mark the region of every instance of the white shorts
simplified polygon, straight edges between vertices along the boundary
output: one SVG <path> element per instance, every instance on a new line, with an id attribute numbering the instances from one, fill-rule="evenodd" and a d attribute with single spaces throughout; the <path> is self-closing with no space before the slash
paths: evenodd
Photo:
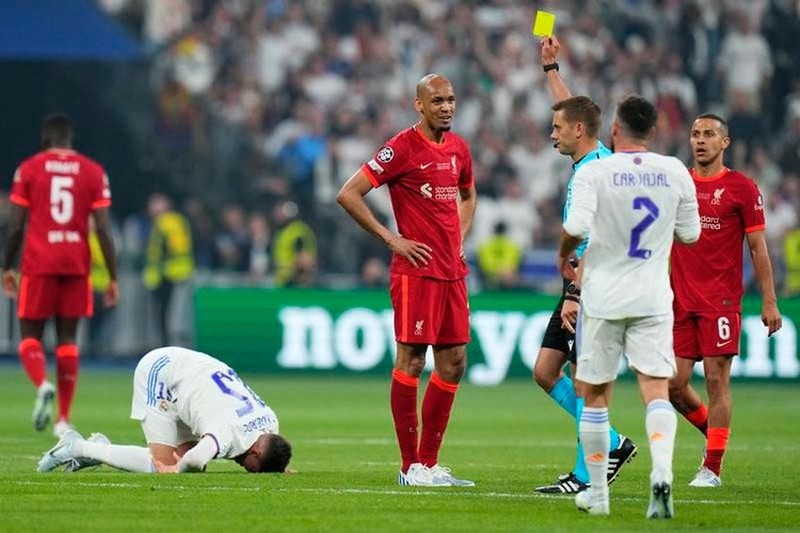
<path id="1" fill-rule="evenodd" d="M 616 378 L 623 353 L 627 357 L 629 368 L 648 377 L 672 378 L 676 372 L 676 366 L 673 348 L 673 315 L 669 313 L 663 315 L 615 320 L 600 319 L 581 315 L 576 334 L 576 341 L 578 346 L 576 378 L 586 383 L 598 385 L 613 382 Z"/>
<path id="2" fill-rule="evenodd" d="M 168 386 L 168 377 L 170 369 L 163 352 L 156 350 L 148 353 L 138 363 L 134 374 L 133 393 L 131 412 L 131 418 L 140 421 L 146 440 L 148 444 L 161 444 L 177 447 L 183 443 L 194 442 L 198 440 L 189 427 L 178 417 Z"/>

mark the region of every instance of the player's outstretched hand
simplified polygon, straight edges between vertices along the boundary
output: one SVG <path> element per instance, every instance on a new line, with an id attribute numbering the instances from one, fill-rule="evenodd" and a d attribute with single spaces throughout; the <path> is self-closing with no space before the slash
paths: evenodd
<path id="1" fill-rule="evenodd" d="M 118 284 L 116 280 L 112 280 L 106 290 L 104 296 L 104 307 L 109 308 L 116 306 L 119 300 L 119 293 Z"/>
<path id="2" fill-rule="evenodd" d="M 427 265 L 432 256 L 431 255 L 432 248 L 426 244 L 419 242 L 406 239 L 401 236 L 397 236 L 388 243 L 390 250 L 395 253 L 404 257 L 416 268 Z"/>
<path id="3" fill-rule="evenodd" d="M 549 37 L 545 37 L 541 42 L 541 60 L 543 66 L 557 62 L 557 57 L 560 50 L 561 46 L 558 40 L 554 35 Z"/>
<path id="4" fill-rule="evenodd" d="M 9 298 L 14 299 L 17 297 L 18 291 L 18 286 L 17 273 L 13 270 L 9 269 L 4 271 L 2 277 L 3 289 L 5 293 Z"/>
<path id="5" fill-rule="evenodd" d="M 770 336 L 782 328 L 782 318 L 778 309 L 777 304 L 773 303 L 762 306 L 762 322 L 768 329 L 768 336 Z"/>

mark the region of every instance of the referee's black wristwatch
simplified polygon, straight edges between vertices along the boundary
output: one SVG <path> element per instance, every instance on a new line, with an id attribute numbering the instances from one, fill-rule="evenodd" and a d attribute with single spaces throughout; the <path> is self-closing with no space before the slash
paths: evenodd
<path id="1" fill-rule="evenodd" d="M 564 299 L 580 303 L 580 299 L 581 291 L 574 282 L 568 284 L 565 292 Z"/>

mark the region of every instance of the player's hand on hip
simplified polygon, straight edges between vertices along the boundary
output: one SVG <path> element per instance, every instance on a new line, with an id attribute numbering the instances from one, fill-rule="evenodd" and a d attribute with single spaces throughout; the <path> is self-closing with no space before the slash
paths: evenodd
<path id="1" fill-rule="evenodd" d="M 566 329 L 570 333 L 575 333 L 575 325 L 577 321 L 577 317 L 579 310 L 579 303 L 571 300 L 564 300 L 562 306 L 561 315 L 562 325 L 562 329 Z"/>
<path id="2" fill-rule="evenodd" d="M 541 42 L 541 59 L 542 65 L 552 64 L 556 62 L 561 46 L 558 40 L 554 35 L 549 37 L 545 37 Z"/>
<path id="3" fill-rule="evenodd" d="M 115 307 L 119 300 L 119 292 L 118 285 L 117 281 L 111 281 L 105 292 L 104 297 L 104 306 L 108 308 Z"/>
<path id="4" fill-rule="evenodd" d="M 9 298 L 14 299 L 18 296 L 18 284 L 17 273 L 13 270 L 10 269 L 3 271 L 2 284 L 3 282 L 3 289 L 5 293 Z"/>
<path id="5" fill-rule="evenodd" d="M 782 328 L 782 318 L 778 309 L 777 304 L 772 303 L 767 305 L 762 306 L 762 322 L 768 329 L 768 336 L 770 336 Z"/>
<path id="6" fill-rule="evenodd" d="M 427 265 L 432 256 L 431 254 L 432 248 L 426 244 L 419 242 L 406 239 L 401 236 L 397 236 L 388 243 L 389 247 L 392 252 L 406 258 L 415 268 Z"/>

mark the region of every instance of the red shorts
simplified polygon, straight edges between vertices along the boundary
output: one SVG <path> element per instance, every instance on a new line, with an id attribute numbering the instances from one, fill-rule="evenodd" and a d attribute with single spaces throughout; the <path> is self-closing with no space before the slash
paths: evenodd
<path id="1" fill-rule="evenodd" d="M 470 339 L 469 308 L 468 304 L 466 283 L 465 279 L 453 280 L 444 280 L 396 274 L 390 274 L 390 292 L 394 313 L 395 334 L 397 342 L 409 344 L 448 345 L 467 344 Z"/>
<path id="2" fill-rule="evenodd" d="M 732 311 L 709 312 L 697 313 L 676 310 L 674 316 L 673 336 L 674 340 L 674 349 L 676 357 L 700 360 L 704 357 L 710 357 L 738 355 L 741 329 L 741 313 Z"/>
<path id="3" fill-rule="evenodd" d="M 93 301 L 91 284 L 89 278 L 85 276 L 28 276 L 22 275 L 20 283 L 18 301 L 18 316 L 23 319 L 38 320 L 43 320 L 56 316 L 71 318 L 77 318 L 91 316 L 93 312 Z"/>

